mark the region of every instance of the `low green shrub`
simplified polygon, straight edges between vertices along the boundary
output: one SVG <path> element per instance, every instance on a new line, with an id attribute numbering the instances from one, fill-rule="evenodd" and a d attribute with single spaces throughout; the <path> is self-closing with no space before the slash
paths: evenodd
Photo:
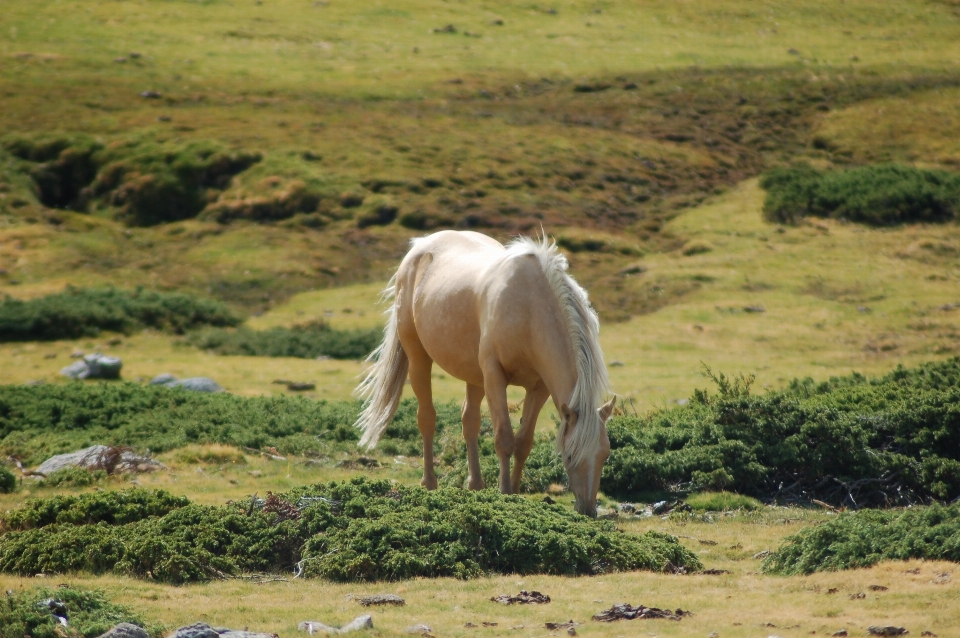
<path id="1" fill-rule="evenodd" d="M 13 472 L 7 467 L 0 465 L 0 493 L 11 493 L 17 488 L 17 478 Z"/>
<path id="2" fill-rule="evenodd" d="M 193 444 L 215 443 L 258 449 L 273 446 L 285 454 L 327 454 L 334 450 L 354 450 L 360 433 L 353 427 L 360 408 L 360 401 L 335 402 L 313 401 L 303 397 L 240 397 L 225 393 L 211 394 L 191 392 L 181 389 L 125 383 L 32 386 L 0 386 L 0 455 L 16 455 L 26 464 L 37 464 L 54 454 L 70 452 L 95 444 L 130 446 L 159 453 Z M 381 444 L 383 450 L 396 454 L 419 455 L 422 445 L 416 423 L 416 400 L 403 400 Z M 459 431 L 460 407 L 450 403 L 437 405 L 439 431 L 452 426 Z"/>
<path id="3" fill-rule="evenodd" d="M 246 328 L 239 328 L 232 330 L 211 328 L 191 333 L 187 340 L 192 346 L 225 355 L 314 358 L 325 356 L 337 359 L 362 359 L 376 348 L 382 338 L 382 329 L 360 330 L 335 330 L 325 322 L 320 321 L 289 328 L 277 327 L 259 331 Z"/>
<path id="4" fill-rule="evenodd" d="M 71 339 L 96 335 L 102 330 L 128 332 L 145 326 L 176 333 L 206 325 L 223 326 L 236 326 L 243 319 L 220 302 L 179 293 L 166 293 L 138 289 L 131 291 L 115 289 L 84 289 L 68 287 L 65 291 L 26 301 L 6 297 L 0 304 L 0 341 L 21 341 Z"/>
<path id="5" fill-rule="evenodd" d="M 80 487 L 93 485 L 107 478 L 107 473 L 103 470 L 91 470 L 84 468 L 71 466 L 60 469 L 53 472 L 39 481 L 38 485 L 45 487 L 59 487 L 63 486 Z"/>
<path id="6" fill-rule="evenodd" d="M 687 405 L 642 415 L 613 417 L 607 424 L 612 452 L 602 471 L 601 488 L 605 494 L 627 500 L 652 491 L 731 491 L 758 498 L 803 501 L 814 498 L 851 508 L 915 503 L 927 500 L 950 500 L 960 495 L 960 357 L 911 369 L 899 367 L 887 375 L 872 379 L 856 374 L 815 384 L 811 379 L 793 381 L 785 390 L 751 396 L 748 379 L 729 379 L 721 375 L 714 376 L 720 391 L 715 397 L 698 390 Z M 551 439 L 541 438 L 536 441 L 525 471 L 545 479 L 533 483 L 539 488 L 543 482 L 566 481 Z M 466 476 L 465 461 L 455 459 L 450 479 L 455 485 Z M 482 468 L 495 468 L 492 446 L 481 444 Z"/>
<path id="7" fill-rule="evenodd" d="M 178 504 L 165 513 L 143 517 L 144 508 L 136 509 L 132 520 L 123 523 L 105 500 L 95 520 L 67 523 L 65 513 L 76 511 L 77 501 L 65 507 L 62 500 L 48 506 L 45 500 L 30 502 L 27 515 L 16 510 L 6 515 L 8 521 L 32 521 L 0 536 L 0 570 L 10 573 L 114 572 L 171 583 L 197 582 L 248 571 L 288 571 L 296 567 L 305 575 L 346 582 L 449 576 L 468 578 L 490 573 L 544 573 L 576 575 L 640 569 L 659 571 L 698 570 L 702 567 L 697 557 L 671 536 L 655 532 L 638 535 L 622 534 L 608 522 L 587 519 L 560 506 L 500 494 L 494 490 L 475 492 L 457 489 L 427 490 L 358 477 L 348 482 L 323 484 L 299 488 L 285 494 L 217 507 Z"/>
<path id="8" fill-rule="evenodd" d="M 693 510 L 723 512 L 737 510 L 753 511 L 762 508 L 762 504 L 756 499 L 744 495 L 723 491 L 718 492 L 701 492 L 689 495 L 685 501 Z"/>
<path id="9" fill-rule="evenodd" d="M 942 222 L 955 219 L 960 208 L 960 176 L 946 171 L 923 169 L 895 164 L 880 164 L 839 171 L 819 171 L 805 164 L 795 164 L 789 167 L 773 169 L 761 178 L 760 185 L 768 191 L 763 210 L 768 219 L 778 222 L 793 223 L 806 216 L 840 218 L 876 226 L 883 226 L 914 222 Z"/>
<path id="10" fill-rule="evenodd" d="M 173 495 L 163 490 L 151 490 L 135 488 L 119 491 L 107 491 L 87 493 L 78 495 L 60 495 L 39 499 L 28 499 L 22 507 L 0 514 L 0 532 L 34 529 L 56 524 L 70 524 L 77 525 L 104 522 L 111 525 L 120 525 L 135 522 L 150 517 L 162 516 L 176 509 L 187 506 L 191 503 L 186 497 Z"/>
<path id="11" fill-rule="evenodd" d="M 787 538 L 784 544 L 764 560 L 763 567 L 764 572 L 787 575 L 868 567 L 884 560 L 898 560 L 917 559 L 960 561 L 960 503 L 946 506 L 936 505 L 898 510 L 866 510 L 844 513 L 817 526 L 804 528 L 796 534 Z"/>
<path id="12" fill-rule="evenodd" d="M 153 638 L 159 638 L 163 630 L 161 625 L 145 623 L 142 618 L 125 607 L 113 603 L 100 591 L 65 585 L 60 585 L 57 589 L 37 588 L 8 592 L 0 601 L 0 638 L 23 638 L 27 636 L 34 638 L 94 638 L 103 634 L 122 621 L 144 627 Z M 59 611 L 65 610 L 68 616 L 68 624 L 65 628 L 52 614 L 49 601 L 54 601 L 55 608 Z"/>

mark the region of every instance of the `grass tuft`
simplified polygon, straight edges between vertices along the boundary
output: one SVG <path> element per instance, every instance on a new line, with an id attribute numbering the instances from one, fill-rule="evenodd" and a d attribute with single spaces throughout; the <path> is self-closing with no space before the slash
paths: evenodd
<path id="1" fill-rule="evenodd" d="M 718 492 L 703 492 L 692 494 L 686 498 L 685 502 L 695 510 L 702 511 L 712 511 L 723 512 L 737 510 L 752 511 L 760 509 L 762 505 L 757 499 L 744 495 L 723 491 Z"/>

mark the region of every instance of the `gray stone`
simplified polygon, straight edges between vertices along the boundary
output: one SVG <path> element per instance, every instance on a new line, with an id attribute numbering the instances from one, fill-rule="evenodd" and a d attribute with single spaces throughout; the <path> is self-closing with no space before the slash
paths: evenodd
<path id="1" fill-rule="evenodd" d="M 150 638 L 149 633 L 144 629 L 136 625 L 129 623 L 119 623 L 98 638 Z"/>
<path id="2" fill-rule="evenodd" d="M 151 458 L 139 455 L 129 450 L 120 451 L 119 458 L 115 457 L 116 449 L 103 445 L 96 445 L 70 453 L 53 456 L 45 461 L 35 470 L 35 474 L 47 476 L 58 470 L 70 467 L 78 467 L 88 469 L 106 469 L 116 472 L 140 472 L 166 469 L 163 464 Z"/>
<path id="3" fill-rule="evenodd" d="M 174 375 L 167 373 L 163 373 L 152 378 L 148 383 L 150 385 L 168 385 L 174 382 L 178 379 Z"/>
<path id="4" fill-rule="evenodd" d="M 425 624 L 419 624 L 407 627 L 405 631 L 409 634 L 428 634 L 432 632 L 431 627 Z"/>
<path id="5" fill-rule="evenodd" d="M 85 379 L 88 372 L 88 366 L 84 361 L 80 360 L 73 363 L 61 369 L 59 374 L 74 379 Z"/>
<path id="6" fill-rule="evenodd" d="M 122 368 L 122 361 L 116 357 L 112 357 L 100 354 L 87 355 L 82 359 L 88 365 L 88 373 L 87 378 L 102 379 L 116 379 L 120 377 L 120 372 Z"/>
<path id="7" fill-rule="evenodd" d="M 372 616 L 368 615 L 364 615 L 356 618 L 348 624 L 338 628 L 332 627 L 318 621 L 305 621 L 298 624 L 298 631 L 304 631 L 311 635 L 316 633 L 337 634 L 343 634 L 373 628 Z"/>
<path id="8" fill-rule="evenodd" d="M 177 629 L 174 633 L 167 638 L 219 638 L 220 634 L 212 628 L 207 623 L 195 623 L 195 624 Z"/>
<path id="9" fill-rule="evenodd" d="M 75 379 L 116 379 L 120 377 L 120 373 L 123 364 L 119 358 L 98 354 L 91 354 L 83 357 L 83 359 L 61 369 L 60 374 Z"/>
<path id="10" fill-rule="evenodd" d="M 218 627 L 214 628 L 204 623 L 196 623 L 192 625 L 179 628 L 167 638 L 277 638 L 277 634 L 262 633 L 228 629 Z"/>
<path id="11" fill-rule="evenodd" d="M 206 377 L 193 377 L 180 380 L 167 384 L 170 387 L 180 387 L 186 390 L 201 392 L 216 393 L 225 391 L 221 386 L 211 379 Z"/>

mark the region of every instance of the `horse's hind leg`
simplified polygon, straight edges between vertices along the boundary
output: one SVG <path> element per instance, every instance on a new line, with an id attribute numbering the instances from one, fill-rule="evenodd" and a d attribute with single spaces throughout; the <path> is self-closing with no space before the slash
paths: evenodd
<path id="1" fill-rule="evenodd" d="M 511 494 L 510 471 L 510 462 L 514 447 L 514 435 L 510 419 L 506 396 L 506 378 L 499 363 L 492 361 L 483 366 L 484 382 L 484 389 L 493 424 L 496 452 L 500 464 L 499 485 L 502 494 Z"/>
<path id="2" fill-rule="evenodd" d="M 436 489 L 438 485 L 434 468 L 433 445 L 436 427 L 436 412 L 432 399 L 431 374 L 433 362 L 421 347 L 408 350 L 409 366 L 409 377 L 412 388 L 418 400 L 417 422 L 423 443 L 424 474 L 421 484 L 428 489 Z"/>
<path id="3" fill-rule="evenodd" d="M 535 430 L 539 413 L 550 394 L 542 381 L 535 386 L 527 390 L 523 405 L 520 427 L 515 440 L 514 463 L 511 479 L 513 493 L 519 493 L 524 465 L 533 446 Z"/>
<path id="4" fill-rule="evenodd" d="M 465 440 L 469 473 L 468 480 L 468 488 L 472 490 L 479 490 L 485 487 L 480 466 L 478 443 L 481 420 L 480 405 L 484 395 L 484 389 L 479 386 L 467 384 L 466 395 L 462 411 L 463 436 Z"/>

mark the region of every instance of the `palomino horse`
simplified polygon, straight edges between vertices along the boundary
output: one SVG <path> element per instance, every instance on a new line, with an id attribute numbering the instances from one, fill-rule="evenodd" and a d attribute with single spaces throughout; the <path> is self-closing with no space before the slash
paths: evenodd
<path id="1" fill-rule="evenodd" d="M 434 362 L 452 376 L 466 382 L 466 398 L 462 411 L 463 435 L 466 441 L 470 489 L 483 489 L 478 448 L 481 400 L 486 396 L 494 428 L 496 452 L 500 463 L 499 486 L 503 494 L 519 492 L 523 466 L 531 450 L 538 414 L 549 396 L 562 416 L 557 442 L 579 513 L 595 516 L 601 469 L 611 449 L 605 426 L 616 400 L 601 405 L 610 387 L 598 339 L 599 323 L 584 290 L 566 273 L 567 261 L 554 244 L 520 237 L 507 246 L 476 232 L 444 231 L 414 240 L 385 293 L 393 297 L 383 342 L 370 358 L 375 362 L 356 391 L 368 400 L 356 424 L 363 432 L 359 445 L 373 448 L 395 414 L 407 375 L 419 403 L 417 421 L 423 439 L 424 473 L 422 484 L 430 490 L 437 487 L 433 458 L 436 413 L 432 402 L 431 371 Z M 513 434 L 506 396 L 507 384 L 526 388 L 519 431 Z M 516 459 L 511 475 L 510 458 Z"/>

